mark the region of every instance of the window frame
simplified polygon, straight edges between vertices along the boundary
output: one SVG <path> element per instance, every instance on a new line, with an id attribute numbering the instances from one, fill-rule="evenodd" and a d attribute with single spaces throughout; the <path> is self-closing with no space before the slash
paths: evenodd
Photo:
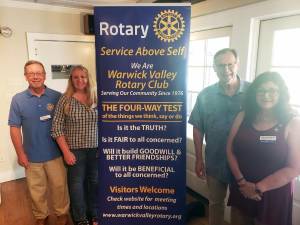
<path id="1" fill-rule="evenodd" d="M 191 32 L 190 39 L 190 41 L 194 41 L 206 39 L 212 39 L 222 37 L 229 37 L 229 46 L 225 46 L 227 47 L 231 47 L 232 30 L 232 26 L 227 26 L 223 27 L 218 27 L 210 29 L 202 30 Z M 191 111 L 194 106 L 192 98 L 193 98 L 193 95 L 197 97 L 201 90 L 211 84 L 206 74 L 205 74 L 203 78 L 203 84 L 200 90 L 196 91 L 194 90 L 190 90 L 188 86 L 188 81 L 187 84 L 187 93 L 186 97 L 187 105 L 187 122 L 190 115 Z M 189 124 L 187 124 L 187 136 L 188 138 L 192 138 L 192 126 Z M 188 63 L 188 69 L 195 66 L 190 66 L 190 63 Z M 204 68 L 209 68 L 213 66 L 207 66 Z M 189 79 L 189 72 L 187 75 L 187 79 Z M 190 57 L 190 52 L 189 55 Z M 194 102 L 195 103 L 196 99 Z"/>

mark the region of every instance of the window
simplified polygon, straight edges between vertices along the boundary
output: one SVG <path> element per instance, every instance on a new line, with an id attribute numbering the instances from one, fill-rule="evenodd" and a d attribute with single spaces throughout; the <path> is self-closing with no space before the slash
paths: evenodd
<path id="1" fill-rule="evenodd" d="M 299 58 L 300 46 L 300 15 L 293 16 L 285 17 L 261 21 L 258 55 L 257 70 L 256 75 L 268 70 L 279 72 L 284 79 L 289 89 L 290 95 L 290 102 L 294 108 L 300 112 L 300 91 L 299 87 L 300 79 L 300 62 Z"/>
<path id="2" fill-rule="evenodd" d="M 189 116 L 196 101 L 197 96 L 202 89 L 216 82 L 217 82 L 217 77 L 213 69 L 213 57 L 216 52 L 222 48 L 226 48 L 230 46 L 230 37 L 231 27 L 226 27 L 222 28 L 196 32 L 191 34 L 191 37 L 189 49 L 188 77 L 187 88 L 187 115 Z"/>
<path id="3" fill-rule="evenodd" d="M 224 27 L 222 28 L 214 29 L 202 31 L 191 33 L 191 38 L 189 48 L 188 76 L 187 81 L 187 116 L 189 116 L 195 104 L 197 96 L 202 89 L 214 83 L 218 80 L 216 75 L 213 69 L 213 57 L 216 52 L 221 49 L 230 47 L 230 43 L 231 27 Z M 187 136 L 192 138 L 192 126 L 188 125 L 187 128 Z"/>

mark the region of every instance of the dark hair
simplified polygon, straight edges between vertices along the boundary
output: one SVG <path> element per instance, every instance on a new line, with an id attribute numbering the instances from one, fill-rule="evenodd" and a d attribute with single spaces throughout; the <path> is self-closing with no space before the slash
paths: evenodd
<path id="1" fill-rule="evenodd" d="M 278 121 L 282 123 L 286 122 L 290 119 L 292 115 L 292 111 L 289 102 L 289 96 L 288 89 L 285 82 L 278 72 L 272 72 L 268 71 L 263 73 L 256 77 L 256 78 L 253 82 L 249 87 L 245 95 L 244 103 L 243 104 L 243 108 L 245 112 L 245 121 L 251 123 L 255 120 L 256 116 L 259 111 L 259 107 L 256 100 L 256 96 L 257 90 L 262 84 L 270 81 L 277 85 L 279 89 L 279 98 L 277 103 L 274 108 L 275 115 Z"/>
<path id="2" fill-rule="evenodd" d="M 237 62 L 239 59 L 238 55 L 235 49 L 229 48 L 225 48 L 223 49 L 222 49 L 215 53 L 213 60 L 214 60 L 214 65 L 218 56 L 223 55 L 229 52 L 233 54 Z"/>

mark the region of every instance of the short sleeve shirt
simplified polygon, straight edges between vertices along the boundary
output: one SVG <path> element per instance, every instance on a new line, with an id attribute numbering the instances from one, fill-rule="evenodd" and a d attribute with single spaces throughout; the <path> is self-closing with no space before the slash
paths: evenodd
<path id="1" fill-rule="evenodd" d="M 58 92 L 48 88 L 46 88 L 44 94 L 39 97 L 32 94 L 29 89 L 15 95 L 12 99 L 10 109 L 8 122 L 9 126 L 15 127 L 22 128 L 23 141 L 23 145 L 28 158 L 30 162 L 43 162 L 51 160 L 60 156 L 61 154 L 58 146 L 55 141 L 51 136 L 51 128 L 53 115 L 55 106 L 61 94 Z"/>
<path id="2" fill-rule="evenodd" d="M 206 88 L 198 95 L 196 102 L 191 114 L 188 122 L 200 131 L 205 137 L 206 144 L 205 151 L 205 157 L 206 173 L 210 176 L 212 176 L 226 183 L 230 181 L 230 173 L 227 162 L 226 151 L 226 145 L 228 136 L 234 119 L 241 109 L 241 104 L 244 92 L 250 83 L 246 82 L 240 81 L 240 87 L 236 93 L 232 96 L 225 95 L 219 85 L 219 82 Z"/>

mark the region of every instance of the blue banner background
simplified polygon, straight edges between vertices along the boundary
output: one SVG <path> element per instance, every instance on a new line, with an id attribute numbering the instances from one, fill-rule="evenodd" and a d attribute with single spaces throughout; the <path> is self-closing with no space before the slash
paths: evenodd
<path id="1" fill-rule="evenodd" d="M 95 21 L 97 77 L 99 106 L 99 140 L 100 162 L 99 176 L 100 184 L 99 189 L 100 219 L 101 225 L 112 224 L 184 224 L 185 190 L 186 106 L 186 72 L 188 49 L 190 14 L 190 6 L 167 6 L 115 6 L 96 7 L 94 15 Z M 147 37 L 133 36 L 100 34 L 100 22 L 106 22 L 111 25 L 139 25 L 148 26 Z M 149 49 L 164 49 L 165 53 L 161 56 L 140 55 L 126 56 L 104 53 L 104 49 L 132 49 L 135 54 L 137 49 L 143 47 Z M 145 75 L 140 78 L 108 78 L 112 71 L 117 71 L 119 75 L 128 72 L 140 72 Z M 123 83 L 130 82 L 145 83 L 145 89 L 131 87 L 123 88 L 116 85 L 119 80 Z M 169 78 L 149 78 L 155 70 L 163 74 L 169 73 Z M 167 38 L 157 35 L 154 29 L 155 20 L 159 30 L 165 34 Z M 176 34 L 173 39 L 171 34 L 177 31 L 183 25 L 181 35 Z M 173 193 L 154 193 L 163 190 Z M 173 27 L 166 27 L 173 22 Z M 168 140 L 173 143 L 160 142 Z M 154 138 L 161 140 L 153 142 Z M 158 84 L 153 88 L 154 83 Z M 137 68 L 138 63 L 141 67 Z"/>

